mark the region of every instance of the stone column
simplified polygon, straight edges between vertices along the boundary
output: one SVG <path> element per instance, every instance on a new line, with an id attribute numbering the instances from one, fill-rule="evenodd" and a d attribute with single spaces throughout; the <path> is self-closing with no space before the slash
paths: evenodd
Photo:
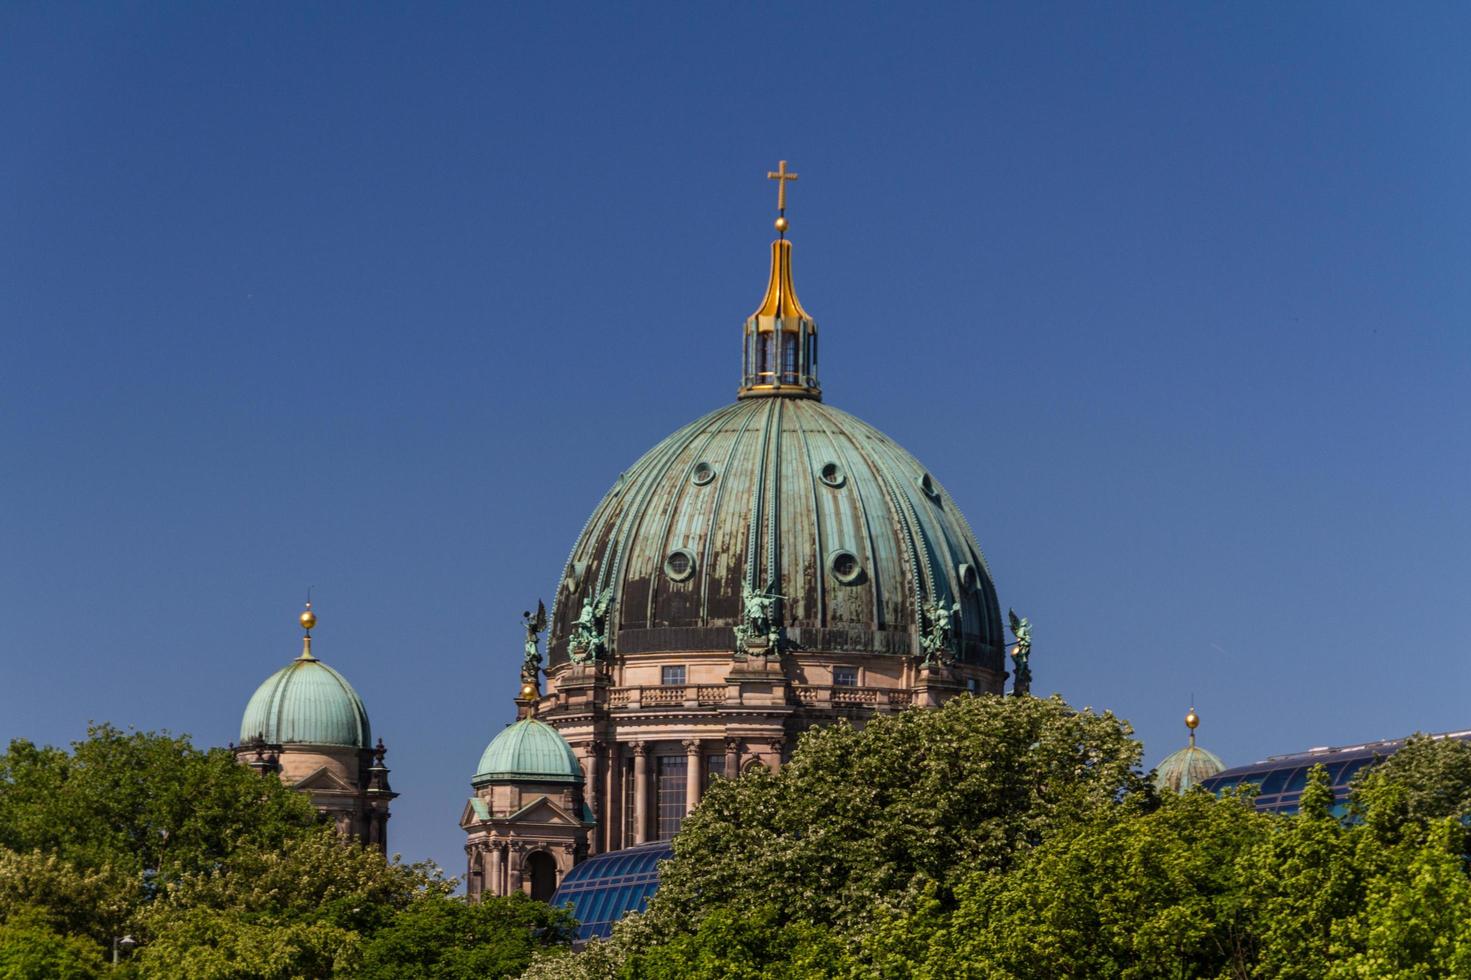
<path id="1" fill-rule="evenodd" d="M 728 737 L 725 741 L 725 777 L 732 779 L 739 777 L 739 740 Z"/>
<path id="2" fill-rule="evenodd" d="M 686 806 L 686 814 L 693 810 L 699 803 L 702 784 L 702 771 L 700 749 L 700 741 L 696 739 L 683 741 L 687 756 Z"/>
<path id="3" fill-rule="evenodd" d="M 490 855 L 489 869 L 484 880 L 483 891 L 495 897 L 501 897 L 506 894 L 503 884 L 503 862 L 502 847 L 499 842 L 492 842 L 488 847 Z"/>
<path id="4" fill-rule="evenodd" d="M 778 740 L 773 740 L 769 746 L 771 755 L 770 768 L 774 772 L 780 769 L 782 762 L 783 741 Z"/>
<path id="5" fill-rule="evenodd" d="M 471 901 L 477 900 L 484 885 L 484 857 L 482 847 L 478 844 L 467 844 L 465 848 L 467 859 L 466 892 L 467 898 Z"/>
<path id="6" fill-rule="evenodd" d="M 634 797 L 634 844 L 642 844 L 647 840 L 647 811 L 649 788 L 647 761 L 647 748 L 643 741 L 633 743 L 635 791 Z"/>
<path id="7" fill-rule="evenodd" d="M 603 812 L 605 817 L 597 830 L 603 837 L 604 849 L 609 851 L 619 849 L 622 844 L 622 826 L 626 816 L 621 812 L 623 776 L 623 762 L 617 741 L 612 741 L 606 745 L 605 785 L 606 797 Z"/>
<path id="8" fill-rule="evenodd" d="M 602 810 L 602 771 L 603 743 L 594 739 L 589 745 L 587 759 L 587 774 L 585 790 L 585 802 L 592 809 L 595 821 L 600 825 L 604 822 Z M 602 850 L 597 833 L 589 834 L 588 845 L 589 854 L 596 854 Z M 583 814 L 579 813 L 575 817 L 581 819 Z"/>
<path id="9" fill-rule="evenodd" d="M 508 863 L 507 884 L 503 895 L 512 895 L 521 890 L 521 869 L 523 854 L 523 845 L 519 841 L 509 843 L 506 858 Z"/>

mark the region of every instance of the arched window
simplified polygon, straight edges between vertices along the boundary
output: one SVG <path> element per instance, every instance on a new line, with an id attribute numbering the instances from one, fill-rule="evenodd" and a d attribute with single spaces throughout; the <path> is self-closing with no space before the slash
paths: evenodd
<path id="1" fill-rule="evenodd" d="M 557 883 L 557 871 L 555 859 L 545 851 L 537 851 L 527 855 L 525 877 L 530 883 L 530 897 L 535 901 L 549 902 L 555 892 Z"/>

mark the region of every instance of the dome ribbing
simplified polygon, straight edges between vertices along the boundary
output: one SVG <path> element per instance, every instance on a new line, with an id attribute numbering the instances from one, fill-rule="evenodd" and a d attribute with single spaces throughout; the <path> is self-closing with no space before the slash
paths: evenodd
<path id="1" fill-rule="evenodd" d="M 366 710 L 359 696 L 343 676 L 316 658 L 303 657 L 278 670 L 260 685 L 247 704 L 241 723 L 240 738 L 242 744 L 260 738 L 272 745 L 295 743 L 350 746 L 365 749 L 371 746 L 371 728 Z"/>
<path id="2" fill-rule="evenodd" d="M 1192 744 L 1167 756 L 1156 769 L 1155 785 L 1158 790 L 1181 794 L 1205 780 L 1225 770 L 1226 766 L 1219 758 L 1209 751 Z"/>
<path id="3" fill-rule="evenodd" d="M 584 606 L 608 593 L 611 597 L 607 634 L 609 653 L 623 654 L 673 650 L 731 650 L 742 613 L 743 588 L 780 594 L 782 626 L 795 649 L 919 655 L 917 636 L 928 626 L 932 604 L 960 605 L 955 637 L 959 661 L 1001 671 L 1004 639 L 995 588 L 983 555 L 956 503 L 919 461 L 882 433 L 851 415 L 812 398 L 746 398 L 698 419 L 662 441 L 625 472 L 599 504 L 573 549 L 554 607 L 548 649 L 551 666 L 568 660 L 568 639 Z"/>
<path id="4" fill-rule="evenodd" d="M 568 743 L 554 728 L 534 718 L 526 718 L 508 726 L 491 741 L 482 755 L 473 781 L 476 785 L 493 781 L 520 781 L 582 784 L 583 768 Z"/>

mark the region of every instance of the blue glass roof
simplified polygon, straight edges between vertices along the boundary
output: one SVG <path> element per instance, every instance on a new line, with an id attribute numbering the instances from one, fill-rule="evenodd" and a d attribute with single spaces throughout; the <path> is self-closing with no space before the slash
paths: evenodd
<path id="1" fill-rule="evenodd" d="M 1218 793 L 1242 784 L 1255 783 L 1260 788 L 1254 804 L 1262 812 L 1296 813 L 1311 767 L 1321 764 L 1328 771 L 1335 798 L 1334 812 L 1341 816 L 1346 812 L 1351 780 L 1363 768 L 1381 762 L 1404 745 L 1404 738 L 1339 747 L 1322 747 L 1295 754 L 1270 757 L 1263 761 L 1226 770 L 1201 782 L 1205 789 Z M 1431 737 L 1471 741 L 1471 730 L 1432 735 Z"/>
<path id="2" fill-rule="evenodd" d="M 673 851 L 670 842 L 662 841 L 596 855 L 575 866 L 563 879 L 551 900 L 552 905 L 570 908 L 579 923 L 575 938 L 578 943 L 594 938 L 608 938 L 616 922 L 630 912 L 643 911 L 658 885 L 658 863 L 672 856 Z"/>

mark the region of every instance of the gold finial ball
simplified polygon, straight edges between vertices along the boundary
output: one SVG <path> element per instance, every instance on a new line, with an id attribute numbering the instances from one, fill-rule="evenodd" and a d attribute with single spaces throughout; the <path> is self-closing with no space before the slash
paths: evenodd
<path id="1" fill-rule="evenodd" d="M 1193 707 L 1186 716 L 1184 720 L 1187 727 L 1193 731 L 1198 727 L 1200 720 Z"/>
<path id="2" fill-rule="evenodd" d="M 530 699 L 535 697 L 537 693 L 535 685 L 529 683 L 522 685 L 521 692 L 521 697 L 524 699 Z"/>
<path id="3" fill-rule="evenodd" d="M 317 620 L 309 605 L 306 610 L 300 614 L 299 620 L 302 626 L 306 630 L 310 630 L 315 627 Z"/>
<path id="4" fill-rule="evenodd" d="M 783 215 L 775 220 L 774 225 L 778 232 L 785 232 L 788 227 L 788 221 Z"/>

